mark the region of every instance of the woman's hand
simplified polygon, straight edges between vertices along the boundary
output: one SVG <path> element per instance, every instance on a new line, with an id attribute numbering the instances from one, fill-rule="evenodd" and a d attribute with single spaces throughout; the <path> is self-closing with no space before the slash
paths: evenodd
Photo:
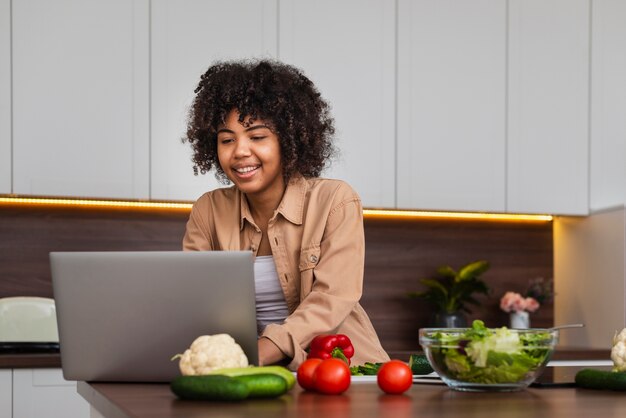
<path id="1" fill-rule="evenodd" d="M 268 338 L 263 337 L 258 340 L 258 344 L 259 366 L 269 365 L 277 363 L 285 358 L 285 356 L 279 348 Z"/>

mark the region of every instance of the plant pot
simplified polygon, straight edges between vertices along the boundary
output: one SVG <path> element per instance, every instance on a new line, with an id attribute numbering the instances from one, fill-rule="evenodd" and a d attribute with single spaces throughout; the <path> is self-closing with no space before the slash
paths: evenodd
<path id="1" fill-rule="evenodd" d="M 526 311 L 519 312 L 512 312 L 510 315 L 510 328 L 515 329 L 526 329 L 530 328 L 530 324 L 529 313 Z"/>
<path id="2" fill-rule="evenodd" d="M 467 327 L 467 320 L 465 316 L 460 312 L 449 313 L 445 312 L 438 312 L 433 315 L 432 320 L 432 327 L 451 328 L 463 328 Z"/>

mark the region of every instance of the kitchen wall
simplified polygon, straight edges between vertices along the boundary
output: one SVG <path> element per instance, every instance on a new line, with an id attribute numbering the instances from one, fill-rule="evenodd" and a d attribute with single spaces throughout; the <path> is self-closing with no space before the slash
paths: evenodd
<path id="1" fill-rule="evenodd" d="M 555 256 L 554 260 L 555 275 L 560 279 L 556 283 L 555 320 L 556 324 L 582 323 L 586 325 L 584 329 L 573 332 L 563 332 L 561 337 L 562 343 L 570 347 L 597 348 L 611 348 L 614 334 L 626 327 L 626 211 L 623 205 L 614 208 L 596 212 L 585 218 L 557 218 L 554 223 Z"/>
<path id="2" fill-rule="evenodd" d="M 405 293 L 422 289 L 419 279 L 433 274 L 438 266 L 447 265 L 457 268 L 472 261 L 484 259 L 491 263 L 491 268 L 483 276 L 492 290 L 489 298 L 478 296 L 482 306 L 475 308 L 469 318 L 482 318 L 491 326 L 502 326 L 508 323 L 507 315 L 499 310 L 499 299 L 506 290 L 524 291 L 530 279 L 538 277 L 551 278 L 553 274 L 552 259 L 552 222 L 459 221 L 423 219 L 386 219 L 367 217 L 365 221 L 366 246 L 365 281 L 362 302 L 388 351 L 418 350 L 417 333 L 419 328 L 427 326 L 432 309 L 421 301 L 408 298 Z M 0 297 L 27 295 L 52 297 L 48 256 L 50 251 L 179 250 L 189 211 L 169 211 L 48 207 L 29 205 L 0 205 Z M 549 304 L 530 316 L 534 326 L 551 326 L 553 322 L 553 306 Z"/>

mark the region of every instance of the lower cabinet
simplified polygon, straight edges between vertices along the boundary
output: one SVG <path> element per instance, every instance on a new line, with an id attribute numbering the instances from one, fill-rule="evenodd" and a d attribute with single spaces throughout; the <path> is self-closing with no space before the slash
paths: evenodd
<path id="1" fill-rule="evenodd" d="M 12 369 L 0 369 L 0 418 L 12 418 Z"/>
<path id="2" fill-rule="evenodd" d="M 50 418 L 87 418 L 91 415 L 88 403 L 77 393 L 75 381 L 66 381 L 63 377 L 61 369 L 4 369 L 0 370 L 0 418 L 10 417 L 17 418 L 45 417 Z"/>

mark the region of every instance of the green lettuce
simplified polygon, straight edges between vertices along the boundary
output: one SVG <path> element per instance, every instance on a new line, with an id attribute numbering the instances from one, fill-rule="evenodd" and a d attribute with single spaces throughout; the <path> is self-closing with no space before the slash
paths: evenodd
<path id="1" fill-rule="evenodd" d="M 511 383 L 523 380 L 544 361 L 550 352 L 547 348 L 537 348 L 550 339 L 550 333 L 528 334 L 519 334 L 511 331 L 504 327 L 493 330 L 486 328 L 482 321 L 477 320 L 472 323 L 472 328 L 460 336 L 442 332 L 436 336 L 440 343 L 440 347 L 433 354 L 446 369 L 448 375 L 452 378 L 466 382 L 488 384 Z"/>

